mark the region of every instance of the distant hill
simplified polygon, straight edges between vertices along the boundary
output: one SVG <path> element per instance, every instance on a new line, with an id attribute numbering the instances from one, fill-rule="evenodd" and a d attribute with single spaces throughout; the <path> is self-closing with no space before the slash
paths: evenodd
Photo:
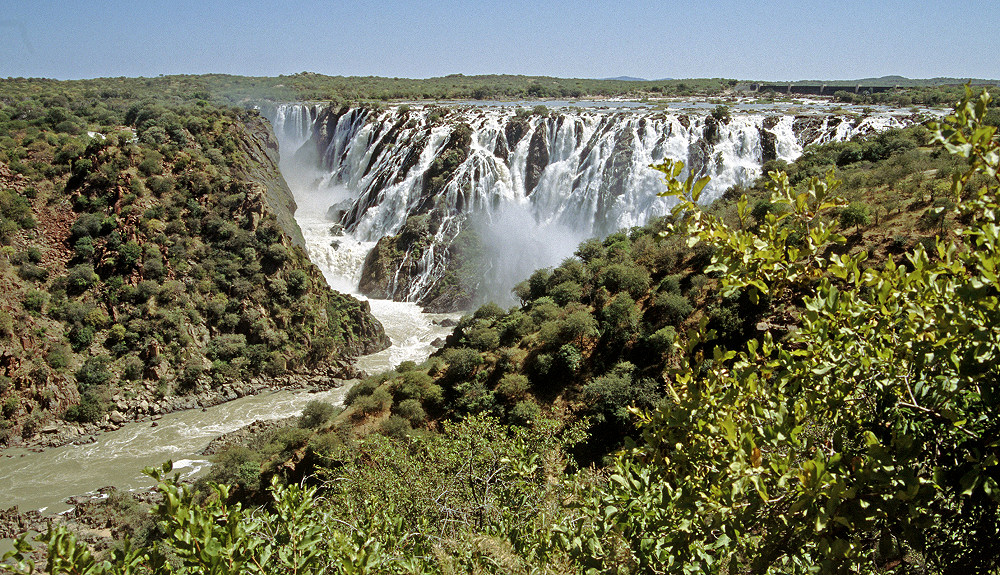
<path id="1" fill-rule="evenodd" d="M 660 78 L 651 80 L 643 78 L 627 76 L 620 76 L 618 77 L 608 78 L 604 78 L 601 80 L 612 81 L 617 81 L 640 82 L 662 82 L 671 81 L 675 78 Z"/>
<path id="2" fill-rule="evenodd" d="M 867 78 L 851 80 L 804 80 L 785 82 L 781 81 L 763 82 L 772 84 L 785 83 L 793 85 L 816 85 L 861 87 L 878 86 L 920 87 L 950 85 L 961 85 L 967 82 L 977 85 L 1000 85 L 1000 80 L 990 79 L 939 77 L 924 79 L 912 79 L 897 75 L 891 75 L 875 78 Z"/>

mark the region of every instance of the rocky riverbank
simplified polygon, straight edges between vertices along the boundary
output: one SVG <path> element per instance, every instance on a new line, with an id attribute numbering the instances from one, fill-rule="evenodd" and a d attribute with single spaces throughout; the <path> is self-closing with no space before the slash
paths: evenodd
<path id="1" fill-rule="evenodd" d="M 293 426 L 299 420 L 297 416 L 276 420 L 256 421 L 235 431 L 224 434 L 211 441 L 207 447 L 201 453 L 202 456 L 209 456 L 214 455 L 232 446 L 246 443 L 248 439 L 276 429 Z"/>
<path id="2" fill-rule="evenodd" d="M 46 515 L 34 510 L 21 512 L 16 506 L 0 511 L 0 539 L 15 539 L 26 533 L 34 532 L 43 533 L 52 525 L 63 525 L 76 534 L 77 538 L 87 544 L 93 551 L 100 552 L 108 549 L 116 542 L 127 538 L 144 540 L 154 527 L 154 518 L 147 513 L 150 506 L 161 501 L 162 495 L 153 489 L 131 492 L 127 492 L 109 486 L 100 489 L 92 495 L 70 497 L 66 502 L 74 506 L 70 511 L 56 515 Z M 37 564 L 45 564 L 45 546 L 38 545 L 30 555 Z"/>
<path id="3" fill-rule="evenodd" d="M 346 382 L 367 375 L 346 363 L 307 372 L 289 374 L 272 378 L 259 377 L 225 384 L 214 388 L 204 382 L 187 394 L 162 396 L 158 394 L 155 383 L 149 381 L 143 386 L 132 389 L 130 393 L 118 392 L 112 396 L 110 409 L 101 420 L 91 423 L 79 423 L 62 420 L 52 420 L 45 423 L 30 438 L 11 437 L 7 447 L 19 447 L 37 451 L 69 444 L 83 444 L 95 442 L 98 434 L 117 429 L 131 422 L 151 421 L 153 426 L 157 425 L 156 421 L 165 414 L 190 409 L 203 409 L 229 401 L 267 391 L 287 389 L 303 389 L 320 391 L 342 387 Z M 0 455 L 4 448 L 0 446 Z"/>

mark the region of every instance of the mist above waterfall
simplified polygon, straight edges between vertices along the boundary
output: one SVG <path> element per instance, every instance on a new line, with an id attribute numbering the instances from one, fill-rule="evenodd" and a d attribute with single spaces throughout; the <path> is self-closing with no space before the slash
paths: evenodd
<path id="1" fill-rule="evenodd" d="M 511 291 L 516 284 L 525 279 L 536 269 L 556 266 L 573 253 L 580 242 L 588 238 L 588 234 L 558 222 L 538 222 L 528 206 L 521 204 L 506 206 L 488 218 L 482 215 L 470 217 L 469 224 L 483 242 L 485 272 L 476 299 L 479 303 L 492 301 L 501 305 L 510 305 L 516 301 Z"/>

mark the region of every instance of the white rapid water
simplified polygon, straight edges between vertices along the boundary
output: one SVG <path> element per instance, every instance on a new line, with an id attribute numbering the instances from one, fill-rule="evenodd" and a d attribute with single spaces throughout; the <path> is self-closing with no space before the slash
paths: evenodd
<path id="1" fill-rule="evenodd" d="M 544 244 L 548 238 L 570 236 L 558 249 L 535 250 L 532 242 L 513 241 L 491 255 L 481 290 L 504 296 L 523 275 L 503 275 L 553 265 L 570 255 L 579 241 L 644 223 L 669 211 L 672 202 L 656 195 L 665 188 L 660 174 L 648 166 L 672 159 L 685 161 L 688 171 L 713 177 L 703 194 L 704 202 L 712 201 L 733 185 L 748 184 L 760 175 L 766 159 L 795 160 L 809 144 L 840 140 L 909 124 L 910 119 L 884 111 L 868 115 L 817 110 L 795 114 L 787 110 L 734 109 L 726 120 L 713 118 L 710 108 L 696 107 L 682 111 L 629 107 L 563 107 L 543 116 L 516 105 L 455 106 L 413 105 L 378 108 L 323 108 L 315 104 L 264 105 L 261 112 L 271 120 L 282 147 L 282 162 L 296 167 L 285 171 L 293 190 L 311 189 L 331 201 L 314 206 L 320 216 L 336 203 L 334 216 L 363 247 L 399 232 L 408 217 L 433 212 L 440 223 L 431 242 L 410 265 L 420 273 L 395 279 L 388 288 L 394 300 L 422 302 L 449 267 L 447 248 L 461 230 L 471 227 L 482 237 L 535 238 Z M 469 133 L 471 145 L 437 191 L 428 190 L 428 170 L 452 154 L 453 141 L 462 131 Z"/>
<path id="2" fill-rule="evenodd" d="M 372 314 L 381 322 L 392 343 L 391 347 L 380 352 L 359 358 L 356 362 L 356 366 L 372 374 L 392 368 L 405 360 L 420 362 L 427 358 L 434 349 L 430 344 L 434 339 L 447 337 L 451 330 L 436 323 L 448 318 L 455 319 L 459 314 L 424 314 L 416 303 L 367 298 L 356 291 L 365 257 L 376 242 L 357 240 L 352 233 L 336 234 L 331 231 L 334 223 L 325 217 L 326 207 L 344 198 L 347 190 L 334 188 L 312 189 L 293 186 L 292 190 L 298 205 L 295 217 L 302 231 L 310 260 L 317 265 L 332 288 L 369 302 Z M 293 173 L 290 182 L 297 181 Z"/>
<path id="3" fill-rule="evenodd" d="M 186 410 L 165 415 L 153 425 L 150 421 L 130 423 L 114 431 L 100 434 L 94 444 L 70 445 L 34 452 L 23 449 L 6 449 L 0 457 L 0 510 L 16 504 L 21 510 L 46 508 L 46 513 L 57 513 L 71 508 L 65 501 L 69 497 L 91 493 L 102 487 L 110 485 L 129 490 L 148 488 L 154 484 L 151 479 L 142 474 L 142 469 L 149 466 L 157 466 L 169 459 L 175 461 L 175 469 L 185 477 L 192 477 L 211 464 L 200 452 L 216 437 L 239 429 L 254 421 L 280 419 L 298 415 L 310 400 L 321 400 L 336 404 L 341 403 L 348 387 L 317 393 L 288 390 L 249 396 L 201 410 Z"/>

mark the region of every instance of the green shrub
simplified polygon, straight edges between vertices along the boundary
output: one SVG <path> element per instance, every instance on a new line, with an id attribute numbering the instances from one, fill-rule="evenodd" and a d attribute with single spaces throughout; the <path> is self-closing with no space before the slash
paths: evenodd
<path id="1" fill-rule="evenodd" d="M 529 389 L 529 379 L 524 375 L 511 373 L 503 376 L 497 386 L 495 392 L 509 401 L 518 401 L 522 399 L 526 396 Z"/>
<path id="2" fill-rule="evenodd" d="M 194 389 L 205 371 L 205 367 L 200 358 L 192 358 L 186 362 L 178 374 L 177 378 L 178 388 L 181 392 L 188 392 Z M 213 364 L 213 369 L 215 368 L 215 364 Z"/>
<path id="3" fill-rule="evenodd" d="M 355 408 L 354 418 L 361 418 L 380 413 L 386 409 L 391 404 L 392 398 L 388 391 L 383 387 L 379 387 L 369 395 L 357 397 L 351 405 Z"/>
<path id="4" fill-rule="evenodd" d="M 395 371 L 399 373 L 403 373 L 417 369 L 417 364 L 411 360 L 407 360 L 402 362 L 396 366 Z"/>
<path id="5" fill-rule="evenodd" d="M 583 287 L 578 283 L 574 281 L 565 281 L 555 286 L 549 290 L 551 296 L 557 304 L 564 306 L 571 302 L 577 302 L 581 300 L 583 296 Z"/>
<path id="6" fill-rule="evenodd" d="M 125 359 L 123 363 L 122 378 L 127 381 L 136 381 L 142 378 L 145 365 L 140 358 L 135 354 L 129 354 Z"/>
<path id="7" fill-rule="evenodd" d="M 493 302 L 488 302 L 476 310 L 473 315 L 474 319 L 491 320 L 498 319 L 504 315 L 504 311 L 500 306 Z"/>
<path id="8" fill-rule="evenodd" d="M 93 258 L 95 251 L 92 238 L 89 236 L 84 236 L 77 240 L 74 245 L 74 252 L 76 257 L 83 260 L 89 260 Z"/>
<path id="9" fill-rule="evenodd" d="M 639 310 L 634 301 L 628 294 L 623 292 L 615 296 L 601 312 L 601 319 L 600 326 L 603 333 L 611 342 L 624 343 L 637 333 L 639 320 Z"/>
<path id="10" fill-rule="evenodd" d="M 424 399 L 431 387 L 435 385 L 431 376 L 424 372 L 420 371 L 408 371 L 401 376 L 394 386 L 393 396 L 398 400 L 413 398 L 418 399 Z"/>
<path id="11" fill-rule="evenodd" d="M 298 269 L 294 269 L 287 274 L 286 278 L 286 282 L 289 292 L 296 296 L 300 296 L 310 288 L 310 281 L 307 274 L 302 270 Z"/>
<path id="12" fill-rule="evenodd" d="M 853 227 L 858 229 L 862 226 L 868 225 L 869 221 L 869 208 L 866 204 L 859 202 L 851 202 L 851 204 L 840 212 L 839 219 L 840 226 L 845 229 Z"/>
<path id="13" fill-rule="evenodd" d="M 317 400 L 311 400 L 306 405 L 298 421 L 299 428 L 308 428 L 312 429 L 319 428 L 332 418 L 338 411 L 336 407 L 329 403 Z"/>
<path id="14" fill-rule="evenodd" d="M 388 437 L 397 438 L 402 438 L 409 434 L 412 430 L 411 422 L 404 417 L 397 415 L 392 415 L 381 423 L 379 429 L 382 434 Z"/>
<path id="15" fill-rule="evenodd" d="M 33 289 L 28 289 L 22 301 L 22 304 L 25 310 L 36 314 L 41 313 L 48 300 L 48 294 L 44 291 Z"/>
<path id="16" fill-rule="evenodd" d="M 529 309 L 530 318 L 536 325 L 540 325 L 546 321 L 554 320 L 558 318 L 562 310 L 550 297 L 544 296 L 533 301 Z"/>
<path id="17" fill-rule="evenodd" d="M 219 359 L 227 361 L 243 356 L 246 348 L 246 336 L 242 334 L 222 334 L 215 337 L 210 341 L 205 355 L 210 359 L 214 360 Z"/>
<path id="18" fill-rule="evenodd" d="M 415 399 L 406 399 L 395 406 L 395 412 L 401 417 L 405 419 L 414 427 L 422 424 L 426 419 L 426 413 L 419 400 Z"/>
<path id="19" fill-rule="evenodd" d="M 21 278 L 29 281 L 42 282 L 46 281 L 49 275 L 49 271 L 45 268 L 29 262 L 24 262 L 19 265 L 18 274 Z"/>
<path id="20" fill-rule="evenodd" d="M 61 342 L 56 342 L 50 346 L 46 354 L 46 361 L 49 366 L 54 369 L 61 369 L 67 367 L 69 364 L 71 351 L 68 345 Z"/>
<path id="21" fill-rule="evenodd" d="M 13 395 L 11 395 L 4 401 L 0 410 L 5 418 L 12 418 L 18 410 L 19 406 L 19 401 L 17 397 Z"/>
<path id="22" fill-rule="evenodd" d="M 103 228 L 103 217 L 95 213 L 82 213 L 70 228 L 71 240 L 75 243 L 79 239 L 83 237 L 95 237 L 100 236 Z"/>
<path id="23" fill-rule="evenodd" d="M 90 264 L 80 264 L 73 267 L 68 271 L 67 278 L 69 290 L 73 293 L 82 293 L 97 283 L 100 279 L 95 272 L 94 267 Z"/>
<path id="24" fill-rule="evenodd" d="M 582 362 L 583 358 L 577 347 L 568 343 L 561 346 L 556 354 L 556 360 L 566 375 L 570 375 L 576 372 L 579 368 Z"/>
<path id="25" fill-rule="evenodd" d="M 672 354 L 674 342 L 676 338 L 676 329 L 672 326 L 665 326 L 649 336 L 648 341 L 655 353 L 668 355 Z"/>
<path id="26" fill-rule="evenodd" d="M 348 390 L 344 400 L 344 404 L 349 406 L 354 404 L 357 399 L 371 395 L 385 379 L 378 376 L 374 376 L 365 379 L 357 383 Z"/>
<path id="27" fill-rule="evenodd" d="M 22 425 L 22 438 L 27 439 L 31 438 L 37 433 L 40 423 L 40 418 L 36 415 L 32 415 L 25 419 Z"/>
<path id="28" fill-rule="evenodd" d="M 108 356 L 101 355 L 88 358 L 75 374 L 78 385 L 83 391 L 90 387 L 107 384 L 112 379 L 112 374 L 109 369 L 109 365 L 111 361 Z"/>
<path id="29" fill-rule="evenodd" d="M 466 340 L 471 347 L 480 351 L 491 351 L 499 347 L 500 341 L 500 336 L 496 329 L 488 327 L 477 327 L 466 333 Z"/>
<path id="30" fill-rule="evenodd" d="M 530 426 L 540 418 L 541 414 L 541 409 L 534 401 L 528 400 L 524 400 L 518 402 L 511 410 L 510 417 L 510 421 L 517 425 L 526 426 Z"/>
<path id="31" fill-rule="evenodd" d="M 13 326 L 14 324 L 13 319 L 7 311 L 0 309 L 0 338 L 9 338 L 13 333 Z"/>
<path id="32" fill-rule="evenodd" d="M 77 323 L 72 326 L 67 334 L 67 337 L 74 351 L 78 353 L 86 349 L 92 344 L 95 333 L 95 327 L 88 325 L 82 325 Z"/>
<path id="33" fill-rule="evenodd" d="M 464 381 L 455 386 L 455 390 L 457 394 L 453 404 L 456 412 L 466 414 L 489 413 L 498 413 L 499 407 L 496 401 L 494 393 L 485 387 L 482 381 L 477 379 L 470 381 Z"/>
<path id="34" fill-rule="evenodd" d="M 235 445 L 221 451 L 212 458 L 213 464 L 206 479 L 213 481 L 236 485 L 241 488 L 256 491 L 260 488 L 261 455 L 245 446 Z"/>
<path id="35" fill-rule="evenodd" d="M 656 311 L 661 319 L 666 323 L 674 326 L 678 325 L 695 310 L 687 298 L 675 292 L 657 293 L 654 305 Z"/>
<path id="36" fill-rule="evenodd" d="M 657 290 L 662 293 L 679 294 L 681 293 L 680 283 L 682 276 L 681 274 L 671 274 L 673 275 L 666 276 L 660 283 Z"/>
<path id="37" fill-rule="evenodd" d="M 648 290 L 650 279 L 648 272 L 634 263 L 624 264 L 618 263 L 607 267 L 600 273 L 600 283 L 611 293 L 626 292 L 634 298 L 640 297 Z"/>
<path id="38" fill-rule="evenodd" d="M 503 318 L 498 321 L 501 332 L 501 344 L 508 346 L 515 345 L 524 337 L 531 333 L 535 330 L 535 324 L 531 318 L 526 314 L 519 310 L 515 310 Z"/>
<path id="39" fill-rule="evenodd" d="M 479 353 L 472 349 L 459 347 L 447 349 L 442 356 L 444 360 L 448 365 L 448 376 L 455 380 L 465 380 L 472 376 L 478 367 L 483 364 L 483 360 Z"/>
<path id="40" fill-rule="evenodd" d="M 96 394 L 86 392 L 81 395 L 81 400 L 79 404 L 69 407 L 62 417 L 67 420 L 82 423 L 94 423 L 100 421 L 104 416 L 106 412 L 106 406 Z"/>
<path id="41" fill-rule="evenodd" d="M 132 269 L 139 261 L 141 257 L 142 250 L 138 243 L 133 240 L 129 240 L 121 245 L 118 249 L 117 263 L 120 268 L 126 270 Z"/>

